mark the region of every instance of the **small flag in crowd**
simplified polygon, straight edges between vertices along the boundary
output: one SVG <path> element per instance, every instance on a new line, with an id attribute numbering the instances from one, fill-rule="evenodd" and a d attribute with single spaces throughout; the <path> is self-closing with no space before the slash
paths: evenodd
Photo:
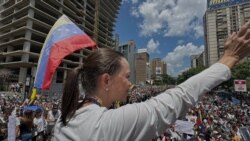
<path id="1" fill-rule="evenodd" d="M 196 123 L 199 127 L 202 123 L 202 115 L 200 110 L 199 109 L 196 121 Z"/>

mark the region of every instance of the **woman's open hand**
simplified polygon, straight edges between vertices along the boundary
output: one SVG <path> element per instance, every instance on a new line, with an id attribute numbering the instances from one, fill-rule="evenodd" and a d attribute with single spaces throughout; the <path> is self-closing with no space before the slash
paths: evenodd
<path id="1" fill-rule="evenodd" d="M 240 29 L 239 32 L 233 32 L 227 39 L 224 45 L 225 50 L 224 53 L 223 57 L 221 58 L 219 62 L 224 64 L 230 67 L 231 68 L 239 61 L 245 57 L 250 54 L 250 21 L 249 21 L 243 25 Z"/>

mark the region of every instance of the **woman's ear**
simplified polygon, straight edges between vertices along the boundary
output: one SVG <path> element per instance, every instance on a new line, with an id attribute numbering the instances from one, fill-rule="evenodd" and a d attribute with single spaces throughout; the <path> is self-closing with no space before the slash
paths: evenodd
<path id="1" fill-rule="evenodd" d="M 107 73 L 105 73 L 101 75 L 99 81 L 100 79 L 100 82 L 101 86 L 105 88 L 109 86 L 110 84 L 110 80 L 111 76 Z"/>

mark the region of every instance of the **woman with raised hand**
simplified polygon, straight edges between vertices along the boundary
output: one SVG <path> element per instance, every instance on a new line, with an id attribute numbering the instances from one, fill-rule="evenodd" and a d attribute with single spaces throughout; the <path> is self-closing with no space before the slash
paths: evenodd
<path id="1" fill-rule="evenodd" d="M 84 64 L 74 69 L 68 74 L 64 89 L 61 110 L 62 114 L 55 127 L 55 136 L 57 140 L 64 141 L 70 140 L 79 141 L 88 140 L 95 141 L 139 141 L 149 140 L 160 135 L 164 130 L 175 122 L 179 118 L 185 116 L 189 108 L 195 105 L 201 97 L 204 94 L 231 77 L 231 73 L 230 69 L 239 61 L 250 53 L 250 22 L 248 22 L 236 33 L 232 33 L 225 42 L 225 52 L 223 56 L 219 61 L 200 73 L 192 77 L 175 88 L 166 90 L 166 91 L 144 102 L 126 105 L 116 109 L 108 109 L 114 101 L 118 101 L 125 100 L 130 87 L 129 76 L 130 71 L 128 62 L 121 53 L 108 49 L 101 48 L 90 54 L 85 60 Z M 85 97 L 83 101 L 79 102 L 79 81 L 85 91 Z"/>

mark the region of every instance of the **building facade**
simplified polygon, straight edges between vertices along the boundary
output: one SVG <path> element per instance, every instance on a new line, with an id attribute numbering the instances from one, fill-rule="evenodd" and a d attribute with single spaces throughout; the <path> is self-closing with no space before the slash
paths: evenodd
<path id="1" fill-rule="evenodd" d="M 148 80 L 149 66 L 149 55 L 146 49 L 139 49 L 137 54 L 136 55 L 136 84 L 138 84 L 142 85 L 146 84 L 147 78 Z"/>
<path id="2" fill-rule="evenodd" d="M 17 77 L 14 81 L 23 83 L 24 84 L 29 84 L 26 80 L 33 80 L 36 72 L 36 67 L 43 44 L 49 31 L 57 19 L 63 14 L 67 15 L 70 19 L 82 29 L 96 42 L 99 47 L 113 47 L 115 43 L 112 34 L 115 21 L 122 0 L 101 1 L 103 0 L 50 0 L 46 1 L 42 0 L 0 0 L 0 67 L 10 69 Z M 89 52 L 88 50 L 79 50 L 68 56 L 63 60 L 55 76 L 54 81 L 63 82 L 67 68 L 77 67 L 84 59 Z"/>
<path id="3" fill-rule="evenodd" d="M 224 43 L 226 38 L 233 32 L 234 32 L 238 31 L 241 26 L 250 19 L 250 1 L 248 0 L 208 0 L 207 3 L 207 10 L 204 16 L 204 24 L 205 46 L 205 51 L 206 65 L 209 66 L 213 64 L 219 60 L 222 56 L 224 52 Z"/>
<path id="4" fill-rule="evenodd" d="M 159 58 L 154 58 L 153 60 L 152 58 L 150 65 L 151 63 L 151 79 L 156 80 L 160 80 L 162 79 L 162 75 L 168 74 L 167 73 L 167 67 L 166 63 Z"/>
<path id="5" fill-rule="evenodd" d="M 136 83 L 136 78 L 135 63 L 136 49 L 136 45 L 134 41 L 130 40 L 129 42 L 128 40 L 128 43 L 123 44 L 118 47 L 118 51 L 122 53 L 128 61 L 130 68 L 130 76 L 129 81 L 130 79 L 131 83 Z"/>
<path id="6" fill-rule="evenodd" d="M 204 51 L 203 53 L 196 55 L 191 55 L 191 68 L 194 68 L 201 67 L 205 66 L 205 56 Z"/>

